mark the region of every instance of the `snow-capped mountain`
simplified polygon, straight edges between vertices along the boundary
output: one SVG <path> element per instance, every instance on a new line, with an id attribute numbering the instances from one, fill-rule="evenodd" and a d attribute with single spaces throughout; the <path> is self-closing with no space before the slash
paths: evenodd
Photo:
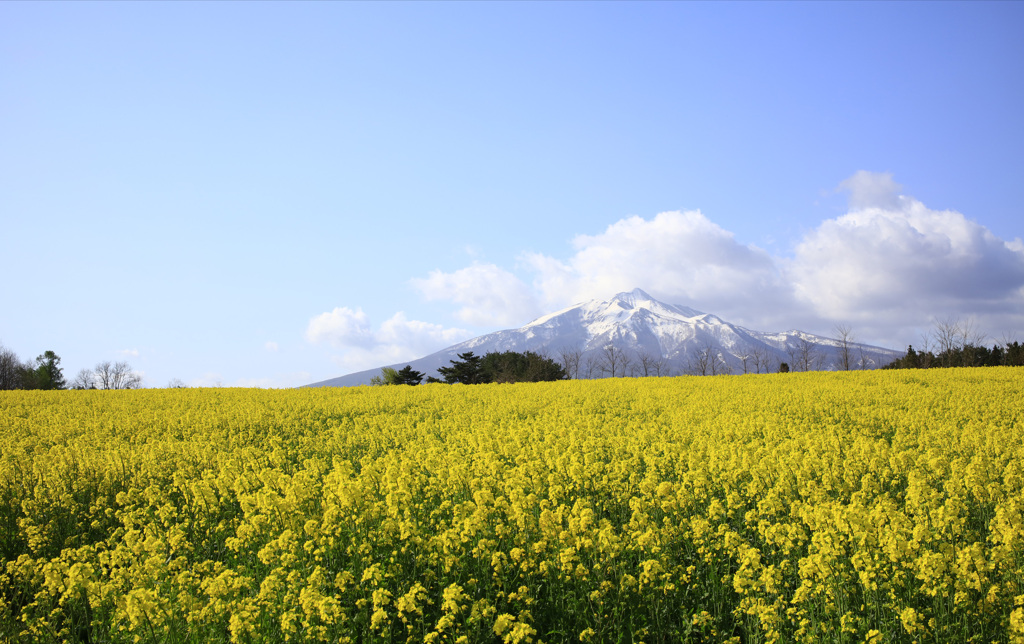
<path id="1" fill-rule="evenodd" d="M 851 368 L 877 368 L 901 356 L 899 351 L 849 342 L 844 352 L 841 341 L 795 330 L 778 333 L 759 332 L 731 324 L 712 314 L 700 312 L 685 306 L 664 304 L 638 288 L 604 301 L 591 300 L 541 317 L 517 329 L 504 330 L 470 339 L 419 359 L 390 366 L 400 368 L 407 364 L 428 375 L 436 375 L 436 369 L 456 359 L 458 354 L 471 351 L 480 356 L 493 351 L 533 351 L 565 364 L 571 376 L 583 378 L 616 375 L 658 375 L 775 372 L 784 361 L 794 370 L 839 368 L 848 359 Z M 381 374 L 378 368 L 316 383 L 308 386 L 348 386 L 368 383 L 372 377 Z"/>

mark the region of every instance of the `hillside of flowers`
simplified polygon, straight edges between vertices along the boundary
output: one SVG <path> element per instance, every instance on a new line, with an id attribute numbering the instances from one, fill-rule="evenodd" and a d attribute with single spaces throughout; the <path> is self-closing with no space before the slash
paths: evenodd
<path id="1" fill-rule="evenodd" d="M 277 391 L 222 389 L 0 392 L 0 642 L 468 642 L 1024 642 L 1024 369 L 992 368 L 627 379 L 516 384 L 395 386 Z"/>

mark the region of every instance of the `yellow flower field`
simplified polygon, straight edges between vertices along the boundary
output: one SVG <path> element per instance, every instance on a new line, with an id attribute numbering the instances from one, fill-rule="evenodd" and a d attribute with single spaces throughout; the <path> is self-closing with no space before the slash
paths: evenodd
<path id="1" fill-rule="evenodd" d="M 1024 369 L 987 368 L 578 381 L 511 385 L 389 387 L 276 391 L 208 389 L 0 393 L 0 641 L 23 642 L 823 642 L 1024 642 Z"/>

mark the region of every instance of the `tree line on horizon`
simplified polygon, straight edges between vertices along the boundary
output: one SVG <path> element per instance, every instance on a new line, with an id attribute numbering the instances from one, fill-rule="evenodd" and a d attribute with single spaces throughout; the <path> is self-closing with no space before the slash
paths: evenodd
<path id="1" fill-rule="evenodd" d="M 69 384 L 64 376 L 60 356 L 51 350 L 47 350 L 32 361 L 21 361 L 15 352 L 0 345 L 0 390 L 44 390 L 85 389 L 117 390 L 142 388 L 142 376 L 133 370 L 127 362 L 100 361 L 93 369 L 81 369 Z"/>
<path id="2" fill-rule="evenodd" d="M 682 375 L 722 375 L 735 373 L 733 368 L 713 345 L 707 343 L 692 351 L 681 373 L 673 374 L 665 358 L 643 350 L 632 353 L 609 343 L 594 356 L 587 357 L 582 347 L 559 349 L 557 361 L 535 352 L 490 352 L 481 357 L 469 352 L 458 354 L 458 360 L 450 360 L 450 366 L 437 368 L 441 378 L 427 377 L 426 382 L 477 384 L 492 382 L 532 382 L 544 380 L 591 379 L 598 377 L 640 377 Z M 934 330 L 923 336 L 920 351 L 910 345 L 903 356 L 883 365 L 875 363 L 856 343 L 851 327 L 841 324 L 834 328 L 837 341 L 834 363 L 825 364 L 826 355 L 808 340 L 802 339 L 795 345 L 787 348 L 788 361 L 779 361 L 765 348 L 753 349 L 738 356 L 742 374 L 805 372 L 827 369 L 841 371 L 881 368 L 885 369 L 1000 366 L 1024 366 L 1024 344 L 1007 339 L 988 348 L 983 343 L 985 335 L 977 331 L 972 322 L 951 318 L 935 323 Z M 403 384 L 416 385 L 423 382 L 424 374 L 407 365 L 402 370 L 386 367 L 370 381 L 376 385 Z"/>
<path id="3" fill-rule="evenodd" d="M 935 353 L 929 350 L 916 350 L 910 344 L 904 356 L 886 365 L 883 369 L 916 369 L 966 367 L 1010 366 L 1024 366 L 1024 346 L 1016 341 L 1004 345 L 994 344 L 991 348 L 981 345 L 968 344 Z"/>
<path id="4" fill-rule="evenodd" d="M 450 360 L 450 366 L 443 366 L 436 369 L 441 378 L 430 376 L 426 378 L 426 383 L 468 384 L 533 382 L 563 380 L 567 378 L 566 372 L 557 362 L 545 356 L 531 351 L 519 352 L 512 351 L 498 352 L 489 352 L 483 356 L 477 356 L 471 351 L 458 354 L 458 360 Z M 396 385 L 400 384 L 417 385 L 423 381 L 424 374 L 407 365 L 400 370 L 389 367 L 384 367 L 381 374 L 371 379 L 371 385 Z"/>
<path id="5" fill-rule="evenodd" d="M 930 334 L 924 335 L 917 350 L 910 344 L 904 356 L 886 365 L 885 369 L 918 369 L 964 367 L 1005 366 L 1024 366 L 1024 346 L 1018 341 L 1004 337 L 1003 341 L 994 343 L 990 349 L 985 344 L 985 334 L 979 331 L 970 320 L 964 321 L 954 317 L 936 322 Z"/>
<path id="6" fill-rule="evenodd" d="M 558 361 L 538 352 L 489 352 L 482 357 L 469 352 L 460 354 L 449 366 L 437 368 L 440 378 L 427 376 L 426 383 L 468 384 L 529 382 L 602 377 L 642 377 L 680 375 L 721 375 L 734 373 L 733 368 L 713 345 L 707 343 L 691 352 L 682 371 L 674 375 L 665 358 L 642 349 L 632 353 L 608 343 L 594 356 L 587 356 L 581 347 L 559 349 Z M 834 327 L 838 342 L 835 362 L 826 366 L 825 355 L 806 339 L 787 349 L 789 361 L 778 361 L 764 348 L 753 349 L 737 357 L 744 374 L 820 370 L 847 370 L 876 368 L 899 369 L 998 366 L 1024 366 L 1024 343 L 1006 338 L 989 348 L 984 344 L 985 334 L 978 331 L 972 321 L 951 317 L 937 322 L 931 332 L 923 335 L 918 349 L 911 344 L 904 355 L 885 365 L 875 364 L 861 351 L 855 352 L 856 343 L 851 328 L 841 324 Z M 50 349 L 30 361 L 22 361 L 15 352 L 0 344 L 0 390 L 135 389 L 142 387 L 142 377 L 126 362 L 101 361 L 94 369 L 82 369 L 69 383 L 64 377 L 60 356 Z M 371 385 L 422 384 L 425 375 L 407 365 L 399 370 L 384 366 L 380 375 L 371 379 Z M 185 388 L 184 382 L 174 378 L 168 388 Z"/>

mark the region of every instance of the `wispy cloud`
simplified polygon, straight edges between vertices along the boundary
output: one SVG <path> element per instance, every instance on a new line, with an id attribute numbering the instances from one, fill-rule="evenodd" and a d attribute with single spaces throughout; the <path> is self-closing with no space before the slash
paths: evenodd
<path id="1" fill-rule="evenodd" d="M 457 328 L 447 328 L 437 324 L 408 319 L 402 311 L 397 313 L 374 329 L 367 315 L 359 308 L 338 307 L 331 311 L 316 316 L 310 320 L 306 333 L 307 340 L 314 344 L 326 344 L 337 350 L 332 359 L 338 366 L 353 371 L 361 370 L 399 361 L 414 359 L 471 337 L 471 332 Z"/>
<path id="2" fill-rule="evenodd" d="M 474 262 L 471 266 L 448 273 L 436 270 L 431 272 L 426 278 L 414 278 L 411 284 L 428 300 L 452 301 L 462 306 L 455 314 L 459 319 L 469 324 L 480 326 L 519 324 L 524 317 L 538 314 L 540 310 L 528 286 L 512 273 L 495 265 Z"/>
<path id="3" fill-rule="evenodd" d="M 870 208 L 899 209 L 903 187 L 895 182 L 891 173 L 878 173 L 861 170 L 840 183 L 834 192 L 847 192 L 849 208 L 854 210 Z"/>

